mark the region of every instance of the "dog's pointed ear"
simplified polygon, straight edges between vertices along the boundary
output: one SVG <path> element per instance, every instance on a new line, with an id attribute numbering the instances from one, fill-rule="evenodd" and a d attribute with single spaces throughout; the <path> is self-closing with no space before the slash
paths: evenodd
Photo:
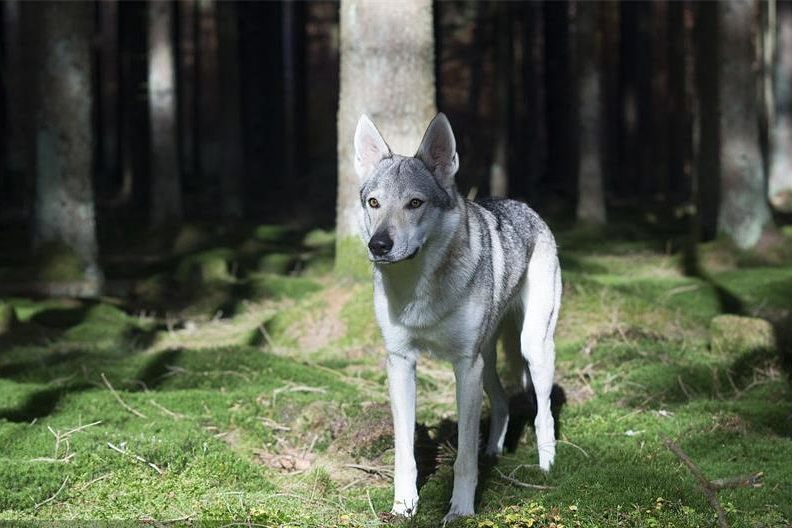
<path id="1" fill-rule="evenodd" d="M 443 187 L 450 187 L 453 183 L 453 179 L 459 167 L 459 159 L 456 150 L 456 143 L 451 126 L 446 116 L 442 113 L 438 113 L 428 126 L 415 157 L 421 160 L 432 172 Z"/>
<path id="2" fill-rule="evenodd" d="M 382 137 L 371 119 L 364 113 L 359 119 L 356 129 L 354 139 L 355 161 L 355 169 L 361 181 L 365 181 L 379 161 L 392 155 L 389 147 Z"/>

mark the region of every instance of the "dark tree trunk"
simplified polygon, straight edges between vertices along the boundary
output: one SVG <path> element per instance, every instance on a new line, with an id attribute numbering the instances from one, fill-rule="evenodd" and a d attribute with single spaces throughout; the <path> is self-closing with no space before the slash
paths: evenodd
<path id="1" fill-rule="evenodd" d="M 667 114 L 668 124 L 668 190 L 672 204 L 687 199 L 689 191 L 689 184 L 692 167 L 690 165 L 692 140 L 691 135 L 690 109 L 688 104 L 686 83 L 687 79 L 686 64 L 686 56 L 690 51 L 686 45 L 685 6 L 683 2 L 670 1 L 667 8 L 668 34 L 667 62 L 668 66 L 668 110 Z"/>
<path id="2" fill-rule="evenodd" d="M 288 1 L 282 4 L 283 74 L 284 141 L 284 170 L 281 176 L 288 195 L 296 195 L 302 184 L 302 154 L 299 148 L 303 143 L 303 111 L 305 103 L 304 60 L 305 56 L 304 41 L 305 3 Z"/>
<path id="3" fill-rule="evenodd" d="M 35 159 L 36 189 L 32 223 L 32 244 L 34 252 L 53 245 L 67 248 L 79 256 L 85 267 L 85 278 L 89 284 L 81 293 L 86 294 L 97 294 L 101 285 L 101 274 L 97 262 L 97 247 L 94 205 L 91 175 L 93 148 L 91 113 L 91 69 L 92 5 L 86 2 L 48 2 L 35 5 L 37 40 L 33 45 L 33 63 L 37 75 L 34 119 L 35 123 Z"/>
<path id="4" fill-rule="evenodd" d="M 719 82 L 720 74 L 718 63 L 720 59 L 719 40 L 720 26 L 718 18 L 718 3 L 703 2 L 696 6 L 695 36 L 696 117 L 697 141 L 695 146 L 696 170 L 692 197 L 696 207 L 696 221 L 699 240 L 711 240 L 716 236 L 718 223 L 718 210 L 720 199 L 720 172 L 721 168 L 720 151 L 720 128 L 719 111 L 720 103 Z"/>
<path id="5" fill-rule="evenodd" d="M 620 198 L 634 195 L 640 189 L 639 170 L 639 152 L 640 144 L 639 139 L 638 82 L 637 75 L 638 49 L 636 45 L 639 38 L 640 7 L 637 2 L 624 2 L 619 5 L 620 9 L 619 28 L 619 75 L 620 85 L 619 96 L 620 104 L 619 121 L 620 125 L 619 136 L 619 169 L 618 178 L 615 183 L 614 189 Z"/>
<path id="6" fill-rule="evenodd" d="M 197 46 L 198 104 L 194 129 L 197 139 L 199 164 L 197 177 L 193 183 L 195 192 L 201 196 L 200 200 L 204 209 L 216 214 L 222 213 L 222 202 L 216 199 L 218 193 L 223 191 L 220 184 L 222 162 L 220 130 L 221 110 L 218 51 L 217 2 L 213 0 L 202 0 L 197 3 L 198 11 Z"/>
<path id="7" fill-rule="evenodd" d="M 151 226 L 161 226 L 177 224 L 182 220 L 182 198 L 178 160 L 176 100 L 176 85 L 174 39 L 174 4 L 169 0 L 149 0 L 149 70 L 148 83 L 151 132 Z"/>
<path id="8" fill-rule="evenodd" d="M 646 146 L 644 156 L 648 165 L 649 188 L 660 201 L 667 202 L 669 189 L 669 121 L 670 117 L 668 49 L 669 43 L 668 12 L 673 1 L 655 1 L 649 7 L 649 13 L 651 56 L 649 72 L 651 84 L 646 113 L 649 121 L 649 136 L 644 138 L 642 143 Z"/>
<path id="9" fill-rule="evenodd" d="M 219 81 L 220 85 L 219 89 L 223 110 L 220 120 L 223 162 L 220 174 L 220 186 L 223 215 L 228 218 L 240 218 L 244 215 L 241 194 L 241 182 L 244 172 L 241 121 L 241 99 L 237 18 L 237 5 L 232 2 L 219 2 L 217 6 Z"/>
<path id="10" fill-rule="evenodd" d="M 576 140 L 572 125 L 572 106 L 569 104 L 573 96 L 570 71 L 569 2 L 565 0 L 543 3 L 544 47 L 545 85 L 547 148 L 547 173 L 549 188 L 568 199 L 575 200 L 577 186 L 575 166 Z"/>
<path id="11" fill-rule="evenodd" d="M 497 13 L 496 30 L 495 34 L 497 43 L 496 53 L 494 102 L 493 106 L 495 126 L 493 157 L 490 168 L 490 177 L 489 190 L 491 196 L 502 197 L 508 196 L 509 190 L 509 159 L 513 106 L 512 70 L 513 66 L 512 22 L 513 10 L 510 4 L 506 2 L 496 4 Z"/>
<path id="12" fill-rule="evenodd" d="M 606 224 L 606 215 L 603 170 L 604 129 L 603 124 L 603 89 L 602 36 L 599 30 L 601 19 L 601 4 L 593 2 L 579 2 L 576 7 L 577 50 L 576 50 L 578 94 L 579 129 L 580 139 L 578 174 L 577 220 L 584 223 L 597 225 Z"/>
<path id="13" fill-rule="evenodd" d="M 119 8 L 118 0 L 108 0 L 95 3 L 98 19 L 99 42 L 96 57 L 97 70 L 96 80 L 98 96 L 96 102 L 97 133 L 96 138 L 97 162 L 97 181 L 96 187 L 100 202 L 107 196 L 117 192 L 120 182 L 120 172 L 119 83 Z"/>
<path id="14" fill-rule="evenodd" d="M 148 15 L 147 4 L 134 2 L 119 2 L 120 34 L 120 60 L 121 150 L 122 188 L 116 200 L 120 205 L 130 203 L 146 218 L 150 199 L 150 171 L 149 114 L 147 90 L 147 78 L 148 74 L 147 47 Z M 144 223 L 151 219 L 145 218 Z"/>
<path id="15" fill-rule="evenodd" d="M 728 60 L 715 61 L 720 70 L 720 123 L 721 197 L 718 218 L 718 230 L 729 236 L 738 247 L 747 248 L 755 246 L 772 221 L 768 204 L 759 138 L 759 109 L 757 99 L 757 77 L 753 67 L 757 58 L 755 46 L 754 4 L 746 0 L 730 0 L 717 4 L 720 27 L 719 41 L 722 53 L 728 50 Z"/>
<path id="16" fill-rule="evenodd" d="M 541 100 L 541 7 L 537 2 L 523 2 L 519 6 L 520 52 L 519 98 L 514 99 L 515 104 L 520 103 L 519 119 L 516 125 L 518 129 L 517 137 L 521 138 L 519 164 L 513 164 L 512 176 L 510 184 L 510 194 L 518 199 L 529 200 L 535 196 L 537 183 L 541 177 L 542 167 L 542 159 L 541 132 L 543 120 Z"/>
<path id="17" fill-rule="evenodd" d="M 29 211 L 34 179 L 34 174 L 29 162 L 33 154 L 29 151 L 30 145 L 27 139 L 30 135 L 29 127 L 32 99 L 27 86 L 33 73 L 25 56 L 26 38 L 23 28 L 23 6 L 19 0 L 9 0 L 2 3 L 2 42 L 4 59 L 3 72 L 0 76 L 0 94 L 3 98 L 4 109 L 3 126 L 0 131 L 4 133 L 4 142 L 2 148 L 2 165 L 0 169 L 0 202 L 7 207 L 19 207 L 20 212 L 25 213 Z"/>
<path id="18" fill-rule="evenodd" d="M 197 174 L 197 137 L 195 123 L 197 112 L 197 90 L 198 84 L 196 63 L 198 59 L 196 47 L 197 11 L 197 2 L 193 0 L 182 0 L 177 3 L 178 42 L 177 49 L 177 69 L 178 105 L 179 125 L 178 129 L 179 143 L 179 164 L 181 168 L 184 188 L 184 183 L 195 180 Z"/>

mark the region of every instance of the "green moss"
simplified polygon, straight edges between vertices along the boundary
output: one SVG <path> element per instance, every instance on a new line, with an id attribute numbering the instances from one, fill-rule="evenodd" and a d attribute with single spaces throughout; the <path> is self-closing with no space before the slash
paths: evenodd
<path id="1" fill-rule="evenodd" d="M 282 241 L 290 235 L 292 230 L 286 226 L 280 225 L 274 225 L 264 224 L 256 227 L 253 232 L 256 239 L 269 242 L 278 242 Z"/>
<path id="2" fill-rule="evenodd" d="M 711 346 L 716 351 L 736 356 L 747 352 L 753 352 L 759 350 L 775 350 L 776 346 L 775 332 L 771 324 L 763 319 L 725 314 L 713 318 L 710 325 L 711 339 Z"/>
<path id="3" fill-rule="evenodd" d="M 180 262 L 175 272 L 174 278 L 181 283 L 208 284 L 215 282 L 227 282 L 235 280 L 230 271 L 231 264 L 235 258 L 235 254 L 233 250 L 226 248 L 217 248 L 204 251 L 184 257 Z"/>
<path id="4" fill-rule="evenodd" d="M 365 250 L 359 237 L 351 236 L 337 238 L 336 244 L 335 261 L 334 271 L 337 276 L 359 280 L 370 280 L 371 276 L 371 265 L 366 256 Z"/>
<path id="5" fill-rule="evenodd" d="M 210 242 L 212 237 L 204 228 L 193 224 L 185 224 L 180 227 L 178 232 L 174 238 L 172 246 L 172 250 L 174 254 L 182 254 L 199 250 L 207 246 Z"/>
<path id="6" fill-rule="evenodd" d="M 256 273 L 249 276 L 248 282 L 252 295 L 261 297 L 277 299 L 284 298 L 298 299 L 317 291 L 321 288 L 318 283 L 308 278 L 296 276 L 285 276 L 268 273 Z"/>
<path id="7" fill-rule="evenodd" d="M 296 259 L 293 255 L 285 253 L 270 253 L 264 255 L 258 259 L 257 266 L 257 270 L 261 272 L 281 274 L 287 273 L 294 265 Z"/>
<path id="8" fill-rule="evenodd" d="M 36 277 L 40 280 L 47 281 L 65 281 L 80 280 L 84 279 L 85 264 L 79 255 L 65 245 L 55 243 L 51 243 L 44 246 L 37 251 L 34 264 Z"/>
<path id="9" fill-rule="evenodd" d="M 316 249 L 319 248 L 325 248 L 332 247 L 335 243 L 335 233 L 332 231 L 328 231 L 320 229 L 315 229 L 308 232 L 303 239 L 303 245 L 307 247 Z"/>
<path id="10" fill-rule="evenodd" d="M 13 306 L 0 300 L 0 335 L 1 335 L 11 330 L 17 322 L 16 313 Z"/>

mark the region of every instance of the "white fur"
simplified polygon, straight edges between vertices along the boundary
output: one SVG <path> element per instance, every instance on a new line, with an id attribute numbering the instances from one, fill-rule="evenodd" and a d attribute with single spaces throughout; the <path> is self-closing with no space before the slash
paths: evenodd
<path id="1" fill-rule="evenodd" d="M 496 227 L 497 219 L 488 211 L 484 211 L 485 223 L 467 223 L 462 212 L 466 206 L 456 191 L 457 207 L 444 212 L 433 222 L 415 259 L 374 267 L 374 303 L 376 315 L 388 353 L 387 370 L 395 434 L 394 514 L 414 516 L 418 502 L 414 448 L 416 390 L 415 371 L 419 353 L 427 352 L 451 362 L 455 372 L 459 431 L 458 455 L 454 465 L 454 485 L 450 509 L 443 522 L 474 513 L 474 499 L 478 476 L 479 423 L 484 390 L 488 395 L 492 407 L 491 430 L 486 449 L 487 455 L 501 454 L 508 423 L 508 401 L 497 375 L 495 361 L 496 329 L 491 329 L 494 299 L 512 300 L 494 316 L 519 335 L 521 354 L 528 366 L 537 398 L 536 430 L 540 464 L 545 471 L 549 470 L 555 455 L 554 423 L 550 408 L 550 393 L 553 383 L 555 355 L 553 338 L 560 300 L 561 284 L 555 245 L 550 232 L 539 230 L 525 275 L 516 292 L 505 292 L 499 277 L 508 266 Z M 430 125 L 418 153 L 439 180 L 452 177 L 459 165 L 453 135 L 445 117 L 440 115 Z M 368 118 L 361 118 L 355 140 L 357 158 L 363 174 L 388 148 Z M 471 281 L 487 235 L 492 242 L 490 258 L 495 276 L 494 291 L 470 287 Z M 436 272 L 443 269 L 450 246 L 464 239 L 465 253 L 447 273 L 437 276 Z M 371 235 L 370 217 L 361 211 L 361 232 L 364 239 Z"/>

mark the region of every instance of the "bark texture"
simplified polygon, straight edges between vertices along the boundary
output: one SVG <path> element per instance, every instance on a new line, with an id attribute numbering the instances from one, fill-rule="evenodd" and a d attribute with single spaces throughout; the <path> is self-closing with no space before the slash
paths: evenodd
<path id="1" fill-rule="evenodd" d="M 91 177 L 93 146 L 91 115 L 92 98 L 91 93 L 92 71 L 91 65 L 92 5 L 86 2 L 42 2 L 36 6 L 37 38 L 33 46 L 33 61 L 37 74 L 35 106 L 35 160 L 36 188 L 32 224 L 32 243 L 34 251 L 53 245 L 64 246 L 79 256 L 84 266 L 84 275 L 93 285 L 82 292 L 85 294 L 98 293 L 101 285 L 101 274 L 97 264 L 96 224 Z"/>
<path id="2" fill-rule="evenodd" d="M 729 59 L 720 61 L 720 127 L 721 197 L 718 224 L 719 231 L 727 235 L 739 248 L 749 248 L 755 246 L 765 229 L 771 222 L 770 210 L 766 200 L 765 181 L 759 139 L 756 75 L 752 68 L 756 59 L 754 27 L 754 3 L 747 0 L 729 0 L 718 4 L 721 53 Z"/>
<path id="3" fill-rule="evenodd" d="M 179 168 L 178 163 L 175 58 L 173 43 L 173 23 L 174 5 L 168 0 L 152 0 L 149 4 L 149 61 L 148 84 L 150 112 L 151 154 L 151 222 L 153 226 L 161 226 L 180 222 L 182 218 L 182 201 Z"/>
<path id="4" fill-rule="evenodd" d="M 776 210 L 786 213 L 792 213 L 792 3 L 783 1 L 777 3 L 777 31 L 773 72 L 773 96 L 775 113 L 770 132 L 770 167 L 768 195 L 771 204 Z"/>
<path id="5" fill-rule="evenodd" d="M 411 0 L 403 2 L 371 2 L 363 0 L 342 0 L 340 7 L 340 91 L 338 121 L 338 168 L 336 269 L 342 274 L 358 275 L 365 266 L 362 246 L 358 238 L 357 213 L 360 183 L 354 169 L 354 132 L 357 121 L 362 113 L 370 114 L 394 153 L 414 155 L 426 128 L 435 112 L 434 54 L 432 8 L 430 0 Z"/>
<path id="6" fill-rule="evenodd" d="M 602 38 L 598 30 L 601 4 L 593 2 L 580 2 L 576 8 L 578 79 L 580 156 L 578 170 L 578 196 L 576 213 L 578 221 L 590 224 L 601 225 L 606 223 L 606 216 L 603 175 L 604 129 L 603 117 L 602 69 Z"/>
<path id="7" fill-rule="evenodd" d="M 239 60 L 237 17 L 237 5 L 233 2 L 218 2 L 217 8 L 219 75 L 219 91 L 224 110 L 220 118 L 223 147 L 222 152 L 223 162 L 220 174 L 220 187 L 222 198 L 223 216 L 230 218 L 240 218 L 244 214 L 240 192 L 243 173 L 243 152 L 242 135 L 240 74 L 238 66 Z"/>

